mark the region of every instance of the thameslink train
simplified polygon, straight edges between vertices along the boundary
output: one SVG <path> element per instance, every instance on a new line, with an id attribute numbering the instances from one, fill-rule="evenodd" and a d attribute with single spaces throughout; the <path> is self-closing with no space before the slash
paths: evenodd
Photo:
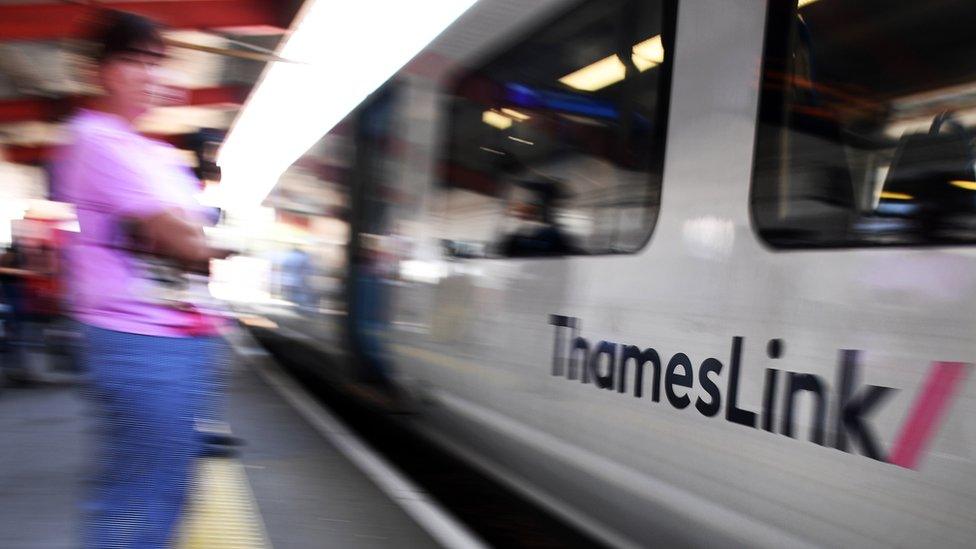
<path id="1" fill-rule="evenodd" d="M 319 373 L 328 378 L 390 386 L 416 403 L 415 425 L 434 440 L 595 537 L 613 546 L 704 547 L 970 547 L 976 538 L 976 197 L 976 32 L 976 3 L 966 0 L 537 0 L 481 0 L 289 171 L 304 174 L 306 199 L 279 211 L 314 231 L 336 208 L 315 210 L 324 189 L 344 194 L 349 232 L 341 315 L 322 305 L 320 293 L 284 289 L 285 309 L 263 308 L 281 334 L 357 360 L 322 362 Z"/>

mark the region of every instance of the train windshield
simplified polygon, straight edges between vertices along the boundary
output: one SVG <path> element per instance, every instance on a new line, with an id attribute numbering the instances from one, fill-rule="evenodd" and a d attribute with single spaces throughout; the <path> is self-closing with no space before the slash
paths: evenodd
<path id="1" fill-rule="evenodd" d="M 660 191 L 674 24 L 673 2 L 603 0 L 584 3 L 555 20 L 539 26 L 527 39 L 508 47 L 459 77 L 454 88 L 442 183 L 445 200 L 443 236 L 457 250 L 479 250 L 480 254 L 515 257 L 634 252 L 645 243 L 656 220 Z"/>
<path id="2" fill-rule="evenodd" d="M 976 18 L 976 1 L 946 0 L 923 2 L 904 0 L 772 0 L 768 19 L 751 204 L 756 229 L 770 245 L 786 248 L 897 245 L 946 245 L 976 242 L 976 179 L 974 175 L 976 124 L 976 36 L 971 27 Z"/>

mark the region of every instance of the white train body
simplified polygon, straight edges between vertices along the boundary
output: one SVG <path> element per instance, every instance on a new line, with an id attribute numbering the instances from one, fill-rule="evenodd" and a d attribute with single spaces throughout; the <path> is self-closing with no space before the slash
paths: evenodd
<path id="1" fill-rule="evenodd" d="M 420 62 L 397 75 L 391 131 L 404 145 L 384 176 L 405 196 L 387 220 L 402 241 L 384 343 L 397 382 L 423 398 L 418 424 L 435 439 L 601 539 L 620 546 L 865 547 L 971 546 L 976 532 L 976 344 L 976 262 L 967 244 L 779 247 L 759 235 L 752 198 L 768 6 L 761 0 L 685 0 L 678 2 L 659 205 L 649 242 L 629 252 L 549 257 L 487 257 L 480 253 L 445 255 L 443 242 L 498 230 L 506 207 L 491 210 L 471 193 L 445 194 L 441 168 L 450 125 L 450 96 L 456 74 L 576 5 L 560 1 L 483 0 L 432 44 Z M 589 160 L 557 159 L 534 168 L 563 180 L 599 172 Z M 452 71 L 440 71 L 436 61 L 450 58 Z"/>

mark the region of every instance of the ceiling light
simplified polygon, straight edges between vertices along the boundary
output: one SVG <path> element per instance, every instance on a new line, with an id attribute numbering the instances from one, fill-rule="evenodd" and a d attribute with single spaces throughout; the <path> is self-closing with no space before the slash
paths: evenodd
<path id="1" fill-rule="evenodd" d="M 504 114 L 518 121 L 524 121 L 530 119 L 531 117 L 519 111 L 513 109 L 507 108 L 503 108 L 499 110 Z"/>
<path id="2" fill-rule="evenodd" d="M 565 76 L 558 81 L 570 87 L 584 91 L 596 91 L 620 81 L 626 77 L 626 67 L 617 55 L 611 55 Z M 660 34 L 632 46 L 632 61 L 640 72 L 644 72 L 664 62 L 665 54 Z"/>
<path id="3" fill-rule="evenodd" d="M 949 182 L 949 184 L 967 190 L 976 191 L 976 181 L 958 180 L 953 180 Z"/>
<path id="4" fill-rule="evenodd" d="M 819 0 L 798 0 L 797 5 L 798 8 L 802 8 Z"/>
<path id="5" fill-rule="evenodd" d="M 441 0 L 424 4 L 423 17 L 417 17 L 416 3 L 381 0 L 360 0 L 349 2 L 310 0 L 302 9 L 290 34 L 276 54 L 292 63 L 273 62 L 269 64 L 234 124 L 218 155 L 227 196 L 241 209 L 261 203 L 288 167 L 427 45 L 438 34 L 473 4 L 475 0 Z"/>
<path id="6" fill-rule="evenodd" d="M 529 145 L 534 145 L 534 142 L 512 136 L 508 136 L 508 139 L 524 144 Z"/>
<path id="7" fill-rule="evenodd" d="M 913 200 L 915 197 L 909 194 L 889 191 L 882 191 L 879 196 L 881 199 L 900 200 Z"/>
<path id="8" fill-rule="evenodd" d="M 611 55 L 561 78 L 559 82 L 576 89 L 593 92 L 625 79 L 626 69 L 622 62 L 616 55 Z"/>
<path id="9" fill-rule="evenodd" d="M 665 54 L 660 34 L 653 37 L 634 46 L 632 59 L 636 67 L 643 72 L 664 62 Z"/>
<path id="10" fill-rule="evenodd" d="M 483 111 L 482 117 L 482 121 L 486 124 L 502 130 L 509 128 L 514 123 L 512 119 L 497 112 L 491 110 Z"/>

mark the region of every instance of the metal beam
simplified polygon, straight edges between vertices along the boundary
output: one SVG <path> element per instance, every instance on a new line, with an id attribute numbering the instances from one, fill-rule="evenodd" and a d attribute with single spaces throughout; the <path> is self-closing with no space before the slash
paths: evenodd
<path id="1" fill-rule="evenodd" d="M 44 121 L 49 119 L 52 108 L 52 101 L 45 99 L 15 99 L 11 100 L 0 100 L 0 123 L 30 121 L 37 120 Z"/>
<path id="2" fill-rule="evenodd" d="M 0 123 L 7 123 L 31 121 L 52 121 L 56 120 L 76 106 L 84 104 L 87 99 L 84 95 L 57 99 L 40 98 L 0 100 Z M 185 90 L 185 101 L 171 106 L 199 106 L 229 104 L 238 105 L 243 104 L 250 90 L 250 86 L 219 86 L 218 87 L 191 89 Z"/>
<path id="3" fill-rule="evenodd" d="M 0 160 L 13 163 L 40 166 L 44 165 L 54 158 L 58 145 L 43 144 L 39 145 L 0 145 Z M 177 148 L 185 148 L 189 134 L 169 134 L 167 135 L 148 135 L 148 137 L 171 144 Z"/>
<path id="4" fill-rule="evenodd" d="M 237 27 L 277 27 L 283 29 L 288 27 L 293 11 L 289 5 L 283 9 L 282 3 L 272 0 L 146 0 L 142 1 L 106 1 L 88 4 L 66 3 L 34 4 L 0 4 L 0 40 L 45 40 L 83 37 L 89 30 L 98 8 L 102 7 L 137 13 L 152 18 L 168 28 L 185 29 L 207 29 Z"/>
<path id="5" fill-rule="evenodd" d="M 12 146 L 0 147 L 0 159 L 13 163 L 19 164 L 36 165 L 43 165 L 48 159 L 52 157 L 53 147 L 48 145 L 36 146 L 24 146 L 16 145 Z"/>
<path id="6" fill-rule="evenodd" d="M 219 87 L 188 89 L 187 105 L 195 106 L 225 104 L 231 104 L 240 105 L 244 102 L 251 90 L 251 86 L 219 86 Z"/>

